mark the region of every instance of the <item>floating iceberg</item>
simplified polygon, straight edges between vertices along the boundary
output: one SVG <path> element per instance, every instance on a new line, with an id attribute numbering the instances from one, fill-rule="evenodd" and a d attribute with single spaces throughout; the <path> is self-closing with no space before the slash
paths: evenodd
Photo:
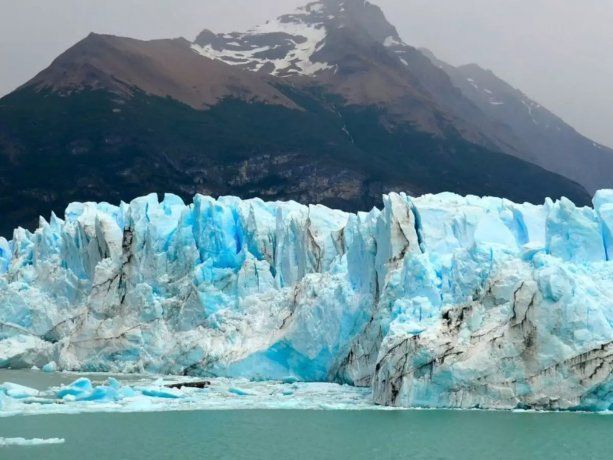
<path id="1" fill-rule="evenodd" d="M 443 194 L 411 198 L 401 193 L 385 196 L 383 210 L 352 214 L 317 206 L 198 196 L 190 206 L 174 195 L 150 195 L 119 206 L 79 202 L 68 206 L 64 221 L 54 215 L 33 233 L 18 228 L 11 242 L 0 239 L 0 366 L 16 368 L 45 367 L 52 363 L 62 370 L 196 375 L 265 380 L 345 383 L 371 389 L 378 404 L 412 407 L 584 409 L 609 411 L 612 407 L 613 315 L 613 191 L 601 191 L 594 198 L 594 208 L 576 208 L 568 199 L 542 205 L 516 204 L 503 199 Z"/>

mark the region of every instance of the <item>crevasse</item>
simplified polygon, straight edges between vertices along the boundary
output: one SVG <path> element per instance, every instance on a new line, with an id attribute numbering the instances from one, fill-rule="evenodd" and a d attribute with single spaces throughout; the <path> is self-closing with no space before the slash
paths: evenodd
<path id="1" fill-rule="evenodd" d="M 594 208 L 577 208 L 567 199 L 542 205 L 516 204 L 503 199 L 443 194 L 411 198 L 399 193 L 385 196 L 383 210 L 352 214 L 317 206 L 197 196 L 190 206 L 174 195 L 143 197 L 117 207 L 108 204 L 74 203 L 67 208 L 64 221 L 53 215 L 49 222 L 42 219 L 35 233 L 17 229 L 11 242 L 0 238 L 0 366 L 17 368 L 52 363 L 65 370 L 140 372 L 226 376 L 270 380 L 293 377 L 306 381 L 333 381 L 372 387 L 376 403 L 411 407 L 516 408 L 611 410 L 613 404 L 611 371 L 613 362 L 613 263 L 607 260 L 613 252 L 613 191 L 601 191 L 594 197 Z"/>

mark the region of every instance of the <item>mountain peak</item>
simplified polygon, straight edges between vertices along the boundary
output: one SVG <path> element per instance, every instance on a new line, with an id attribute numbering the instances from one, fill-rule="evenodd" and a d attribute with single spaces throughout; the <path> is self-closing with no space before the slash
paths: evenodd
<path id="1" fill-rule="evenodd" d="M 329 21 L 335 21 L 341 26 L 364 30 L 374 40 L 382 44 L 391 39 L 400 40 L 397 30 L 386 18 L 381 8 L 367 1 L 361 0 L 325 0 L 311 4 L 311 10 L 319 8 Z"/>
<path id="2" fill-rule="evenodd" d="M 395 27 L 388 22 L 380 8 L 364 0 L 323 0 L 309 3 L 297 9 L 292 13 L 283 15 L 245 32 L 217 34 L 205 29 L 196 39 L 193 46 L 195 51 L 207 57 L 250 70 L 266 72 L 278 76 L 311 75 L 334 69 L 334 65 L 322 58 L 322 51 L 328 43 L 329 37 L 339 31 L 357 37 L 364 41 L 390 46 L 403 44 Z"/>

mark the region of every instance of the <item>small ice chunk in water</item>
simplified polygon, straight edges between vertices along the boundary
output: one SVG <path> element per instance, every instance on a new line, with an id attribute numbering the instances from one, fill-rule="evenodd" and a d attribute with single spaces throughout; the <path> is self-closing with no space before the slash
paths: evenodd
<path id="1" fill-rule="evenodd" d="M 65 443 L 65 439 L 61 438 L 55 438 L 41 439 L 39 438 L 27 439 L 19 437 L 20 438 L 0 438 L 0 447 L 19 446 L 31 446 L 48 445 L 61 444 Z"/>
<path id="2" fill-rule="evenodd" d="M 239 396 L 249 396 L 254 395 L 250 392 L 236 387 L 232 387 L 228 389 L 229 394 L 230 393 Z"/>
<path id="3" fill-rule="evenodd" d="M 63 399 L 67 397 L 72 397 L 68 399 L 78 399 L 86 397 L 90 395 L 93 391 L 93 386 L 91 382 L 88 378 L 80 378 L 68 386 L 61 388 L 57 393 L 57 397 Z"/>
<path id="4" fill-rule="evenodd" d="M 35 397 L 39 395 L 39 391 L 35 389 L 20 385 L 8 382 L 1 384 L 0 387 L 0 392 L 2 392 L 8 396 L 15 399 L 23 399 L 31 397 Z"/>
<path id="5" fill-rule="evenodd" d="M 172 399 L 178 399 L 182 397 L 178 392 L 167 389 L 152 387 L 146 388 L 140 388 L 141 393 L 145 396 L 157 398 Z"/>
<path id="6" fill-rule="evenodd" d="M 46 364 L 42 367 L 42 371 L 46 373 L 52 373 L 57 371 L 58 369 L 57 363 L 54 361 L 52 361 Z"/>

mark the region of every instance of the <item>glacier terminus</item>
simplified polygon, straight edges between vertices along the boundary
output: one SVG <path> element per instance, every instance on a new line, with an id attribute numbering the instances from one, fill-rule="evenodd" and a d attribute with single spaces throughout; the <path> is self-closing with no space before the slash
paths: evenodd
<path id="1" fill-rule="evenodd" d="M 272 381 L 335 382 L 371 388 L 376 404 L 402 407 L 576 410 L 603 411 L 613 410 L 613 190 L 596 193 L 592 208 L 578 208 L 570 200 L 546 201 L 544 205 L 516 204 L 504 199 L 443 194 L 413 198 L 403 194 L 386 195 L 383 208 L 355 214 L 315 206 L 228 197 L 215 199 L 197 194 L 191 205 L 170 194 L 161 201 L 155 193 L 118 206 L 102 203 L 72 203 L 63 218 L 41 219 L 37 231 L 16 230 L 11 241 L 0 238 L 0 367 L 97 372 L 150 373 Z"/>

